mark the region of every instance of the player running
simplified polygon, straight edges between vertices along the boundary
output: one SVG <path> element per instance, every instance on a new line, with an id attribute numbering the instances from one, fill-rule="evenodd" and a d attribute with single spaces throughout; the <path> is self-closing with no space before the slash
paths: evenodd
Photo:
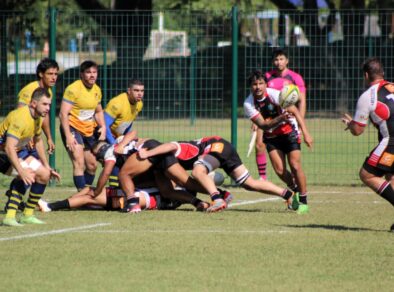
<path id="1" fill-rule="evenodd" d="M 341 121 L 347 126 L 345 130 L 349 130 L 352 135 L 357 136 L 361 135 L 364 131 L 369 119 L 378 130 L 378 143 L 366 159 L 360 170 L 359 176 L 362 182 L 394 206 L 394 192 L 393 185 L 383 177 L 386 175 L 392 176 L 394 169 L 394 84 L 384 80 L 384 73 L 383 66 L 379 59 L 375 58 L 369 58 L 363 64 L 364 81 L 370 86 L 359 98 L 357 102 L 356 111 L 353 119 L 346 113 Z M 390 230 L 394 233 L 394 223 Z"/>

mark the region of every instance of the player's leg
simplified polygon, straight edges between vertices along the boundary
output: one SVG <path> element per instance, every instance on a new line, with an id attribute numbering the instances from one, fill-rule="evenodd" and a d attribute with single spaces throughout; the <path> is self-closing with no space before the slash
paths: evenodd
<path id="1" fill-rule="evenodd" d="M 31 185 L 29 194 L 23 214 L 20 219 L 20 223 L 25 224 L 43 224 L 44 222 L 38 219 L 34 215 L 34 211 L 38 203 L 45 191 L 47 185 L 50 179 L 50 170 L 40 164 L 42 163 L 30 156 L 25 160 L 29 163 L 29 167 L 35 172 L 35 182 Z"/>
<path id="2" fill-rule="evenodd" d="M 306 213 L 309 211 L 309 207 L 307 201 L 307 189 L 306 176 L 302 168 L 301 163 L 301 151 L 299 150 L 293 150 L 287 154 L 289 163 L 290 166 L 299 190 L 299 193 L 297 193 L 300 204 L 297 213 L 301 214 Z"/>
<path id="3" fill-rule="evenodd" d="M 92 152 L 90 150 L 84 149 L 85 170 L 84 173 L 85 186 L 88 187 L 92 186 L 93 183 L 95 178 L 95 175 L 97 167 L 97 162 L 96 158 Z"/>
<path id="4" fill-rule="evenodd" d="M 141 211 L 139 203 L 139 198 L 135 196 L 134 191 L 135 193 L 135 186 L 133 180 L 134 177 L 149 170 L 150 167 L 152 167 L 152 163 L 147 159 L 142 160 L 138 158 L 137 153 L 134 153 L 128 158 L 123 166 L 119 172 L 119 182 L 121 187 L 127 198 L 127 206 L 128 212 L 137 213 Z"/>
<path id="5" fill-rule="evenodd" d="M 259 175 L 262 179 L 266 180 L 267 178 L 267 170 L 266 172 L 267 166 L 267 162 L 266 147 L 263 141 L 263 130 L 261 129 L 257 129 L 256 132 L 257 134 L 255 147 L 256 155 L 256 162 Z"/>
<path id="6" fill-rule="evenodd" d="M 269 155 L 272 166 L 274 170 L 277 175 L 287 186 L 291 188 L 294 184 L 293 178 L 291 173 L 287 170 L 286 163 L 286 159 L 285 155 L 281 150 L 277 149 L 272 149 L 274 150 L 269 151 Z"/>

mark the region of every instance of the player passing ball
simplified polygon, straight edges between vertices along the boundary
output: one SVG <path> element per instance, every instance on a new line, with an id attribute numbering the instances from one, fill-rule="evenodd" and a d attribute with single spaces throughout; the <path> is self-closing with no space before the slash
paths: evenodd
<path id="1" fill-rule="evenodd" d="M 264 131 L 263 136 L 263 141 L 267 148 L 272 165 L 277 175 L 286 183 L 289 188 L 299 191 L 299 198 L 300 204 L 297 211 L 300 215 L 309 212 L 309 207 L 307 204 L 307 194 L 306 177 L 301 165 L 301 139 L 299 129 L 301 130 L 306 145 L 312 150 L 313 140 L 307 128 L 303 117 L 295 105 L 297 98 L 297 87 L 286 88 L 280 91 L 267 87 L 267 80 L 261 71 L 255 71 L 250 74 L 248 79 L 250 86 L 251 92 L 244 102 L 244 109 L 247 117 L 257 126 Z M 287 162 L 290 164 L 291 173 L 286 167 Z M 281 107 L 282 103 L 286 108 Z"/>

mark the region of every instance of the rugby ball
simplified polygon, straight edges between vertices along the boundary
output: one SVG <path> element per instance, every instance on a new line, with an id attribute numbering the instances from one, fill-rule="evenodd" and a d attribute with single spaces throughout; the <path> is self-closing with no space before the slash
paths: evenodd
<path id="1" fill-rule="evenodd" d="M 212 178 L 216 186 L 221 186 L 224 182 L 225 179 L 222 173 L 214 171 L 211 172 L 207 175 Z"/>
<path id="2" fill-rule="evenodd" d="M 299 89 L 296 85 L 292 84 L 287 84 L 289 85 L 284 86 L 281 91 L 279 97 L 279 104 L 282 108 L 286 108 L 292 105 L 295 105 L 299 100 L 299 98 L 300 94 Z"/>

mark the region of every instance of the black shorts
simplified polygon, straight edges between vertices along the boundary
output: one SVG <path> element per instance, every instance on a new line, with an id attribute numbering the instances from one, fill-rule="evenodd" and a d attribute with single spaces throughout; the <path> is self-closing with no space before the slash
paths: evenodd
<path id="1" fill-rule="evenodd" d="M 384 147 L 379 147 L 379 145 L 371 151 L 370 155 L 364 160 L 363 168 L 370 173 L 378 177 L 381 177 L 387 174 L 394 174 L 394 145 L 389 145 Z M 384 152 L 379 150 L 383 148 Z"/>
<path id="2" fill-rule="evenodd" d="M 148 159 L 156 169 L 165 170 L 167 169 L 176 163 L 178 163 L 177 159 L 174 155 L 170 153 L 149 157 Z M 149 150 L 155 148 L 160 145 L 163 144 L 158 141 L 153 139 L 152 139 L 145 141 L 142 146 L 142 148 L 145 148 Z"/>
<path id="3" fill-rule="evenodd" d="M 214 157 L 219 160 L 221 169 L 222 168 L 229 176 L 232 171 L 238 167 L 243 164 L 238 154 L 231 143 L 223 139 L 218 139 L 217 141 L 212 143 L 210 149 L 208 153 L 204 153 L 204 155 L 210 155 Z"/>
<path id="4" fill-rule="evenodd" d="M 266 146 L 268 153 L 274 150 L 279 150 L 284 153 L 287 154 L 293 151 L 297 150 L 301 150 L 301 144 L 300 138 L 297 132 L 293 130 L 290 134 L 278 136 L 273 138 L 268 138 L 264 137 L 264 142 Z"/>
<path id="5" fill-rule="evenodd" d="M 90 151 L 92 148 L 95 142 L 97 142 L 98 138 L 98 134 L 97 130 L 98 128 L 95 129 L 95 134 L 92 134 L 94 135 L 88 137 L 83 135 L 79 131 L 74 128 L 70 126 L 70 131 L 76 140 L 78 144 L 83 145 L 85 151 Z M 63 144 L 66 148 L 67 150 L 67 144 L 65 134 L 62 126 L 60 126 L 60 131 L 61 137 Z"/>
<path id="6" fill-rule="evenodd" d="M 5 174 L 12 165 L 6 153 L 4 152 L 0 152 L 0 172 L 4 174 Z M 27 157 L 32 156 L 38 160 L 39 160 L 37 151 L 34 149 L 31 150 L 26 148 L 23 148 L 22 150 L 17 153 L 18 158 L 25 160 Z"/>

